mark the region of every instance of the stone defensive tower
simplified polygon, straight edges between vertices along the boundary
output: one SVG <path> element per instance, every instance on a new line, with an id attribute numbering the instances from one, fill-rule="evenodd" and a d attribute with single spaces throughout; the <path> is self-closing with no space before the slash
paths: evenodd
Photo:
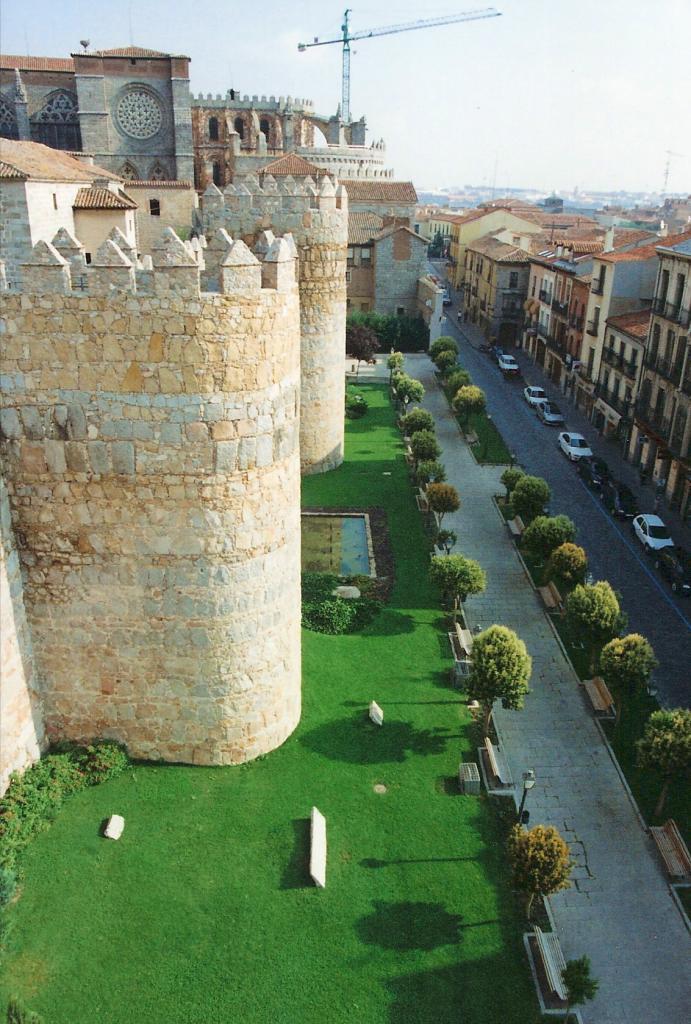
<path id="1" fill-rule="evenodd" d="M 336 187 L 326 175 L 318 190 L 312 178 L 297 180 L 287 175 L 280 183 L 267 173 L 261 185 L 255 176 L 250 175 L 220 191 L 215 185 L 209 186 L 202 197 L 202 222 L 205 235 L 212 238 L 220 228 L 243 240 L 260 254 L 268 251 L 276 234 L 290 233 L 297 248 L 300 303 L 301 377 L 300 455 L 303 475 L 335 469 L 343 460 L 345 378 L 344 373 L 346 304 L 347 194 L 342 186 Z M 217 263 L 209 248 L 205 253 L 207 268 L 213 274 Z"/>
<path id="2" fill-rule="evenodd" d="M 8 585 L 17 613 L 15 718 L 34 714 L 38 689 L 47 736 L 81 740 L 107 736 L 124 742 L 133 756 L 205 764 L 239 763 L 275 748 L 293 731 L 300 717 L 300 481 L 299 452 L 300 330 L 294 247 L 289 239 L 273 237 L 260 262 L 241 240 L 211 235 L 209 252 L 217 264 L 200 291 L 201 268 L 193 249 L 168 229 L 147 266 L 139 266 L 117 229 L 87 268 L 81 246 L 63 229 L 50 244 L 39 241 L 23 271 L 22 292 L 1 294 L 6 322 L 3 363 L 2 455 L 14 530 L 25 576 L 22 604 L 15 556 L 8 541 Z M 14 768 L 34 757 L 43 736 L 26 720 Z M 334 209 L 309 216 L 340 224 Z"/>

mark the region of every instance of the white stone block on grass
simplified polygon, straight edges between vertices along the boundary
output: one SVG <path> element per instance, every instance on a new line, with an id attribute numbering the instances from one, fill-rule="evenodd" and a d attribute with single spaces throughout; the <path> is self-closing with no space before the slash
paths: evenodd
<path id="1" fill-rule="evenodd" d="M 369 706 L 369 717 L 372 722 L 377 725 L 382 726 L 384 718 L 384 713 L 380 706 L 374 701 L 372 701 Z"/>
<path id="2" fill-rule="evenodd" d="M 331 594 L 346 599 L 355 599 L 360 598 L 361 594 L 360 590 L 356 586 L 346 585 L 338 585 Z"/>
<path id="3" fill-rule="evenodd" d="M 326 819 L 316 807 L 312 807 L 311 814 L 311 839 L 310 862 L 310 875 L 317 886 L 324 888 L 326 884 L 326 867 L 327 851 L 326 828 Z"/>
<path id="4" fill-rule="evenodd" d="M 120 815 L 114 814 L 109 817 L 104 830 L 104 837 L 114 840 L 118 840 L 121 836 L 123 832 L 125 824 L 125 819 Z"/>

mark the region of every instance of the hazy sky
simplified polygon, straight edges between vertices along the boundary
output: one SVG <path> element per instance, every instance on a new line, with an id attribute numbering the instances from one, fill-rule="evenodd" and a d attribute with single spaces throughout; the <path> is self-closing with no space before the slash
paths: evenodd
<path id="1" fill-rule="evenodd" d="M 353 43 L 351 106 L 353 116 L 367 115 L 370 140 L 384 137 L 397 178 L 412 178 L 417 185 L 491 184 L 495 183 L 550 188 L 660 190 L 669 148 L 685 155 L 672 160 L 668 190 L 691 192 L 691 0 L 497 0 L 502 17 Z M 312 98 L 319 113 L 334 113 L 340 98 L 341 47 L 337 45 L 298 52 L 297 42 L 338 36 L 345 0 L 247 3 L 189 0 L 1 0 L 0 43 L 3 52 L 62 56 L 79 49 L 79 39 L 89 37 L 93 49 L 133 44 L 190 55 L 192 92 L 225 92 L 230 86 L 250 94 L 278 94 Z M 476 1 L 427 6 L 409 0 L 354 6 L 351 23 L 353 31 L 458 12 L 479 6 Z"/>

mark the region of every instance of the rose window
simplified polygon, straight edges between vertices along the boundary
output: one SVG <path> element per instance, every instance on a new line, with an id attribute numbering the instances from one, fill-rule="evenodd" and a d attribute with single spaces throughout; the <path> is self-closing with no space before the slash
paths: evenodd
<path id="1" fill-rule="evenodd" d="M 131 137 L 142 140 L 151 138 L 160 130 L 163 120 L 163 116 L 160 104 L 152 94 L 146 91 L 133 89 L 125 93 L 117 104 L 117 119 L 123 131 Z"/>

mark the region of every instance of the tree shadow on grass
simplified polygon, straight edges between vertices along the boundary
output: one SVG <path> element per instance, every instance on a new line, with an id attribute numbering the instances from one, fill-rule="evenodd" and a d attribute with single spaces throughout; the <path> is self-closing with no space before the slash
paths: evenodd
<path id="1" fill-rule="evenodd" d="M 416 950 L 431 951 L 441 946 L 458 944 L 462 918 L 458 915 L 448 913 L 442 903 L 414 902 L 395 902 L 373 901 L 373 913 L 359 919 L 355 925 L 359 938 L 365 943 L 392 950 Z"/>
<path id="2" fill-rule="evenodd" d="M 310 837 L 310 819 L 296 819 L 292 820 L 293 840 L 293 851 L 284 868 L 279 887 L 284 890 L 306 888 L 311 884 L 308 867 L 309 861 Z"/>
<path id="3" fill-rule="evenodd" d="M 373 620 L 361 630 L 362 635 L 381 636 L 390 636 L 413 633 L 417 627 L 413 616 L 395 611 L 391 608 L 384 606 L 375 616 Z"/>
<path id="4" fill-rule="evenodd" d="M 386 721 L 383 727 L 376 726 L 368 720 L 366 708 L 359 713 L 349 718 L 329 722 L 302 735 L 299 741 L 306 747 L 331 759 L 357 764 L 376 764 L 396 762 L 404 762 L 409 754 L 438 754 L 444 752 L 449 736 L 445 729 L 417 729 L 408 722 Z"/>

